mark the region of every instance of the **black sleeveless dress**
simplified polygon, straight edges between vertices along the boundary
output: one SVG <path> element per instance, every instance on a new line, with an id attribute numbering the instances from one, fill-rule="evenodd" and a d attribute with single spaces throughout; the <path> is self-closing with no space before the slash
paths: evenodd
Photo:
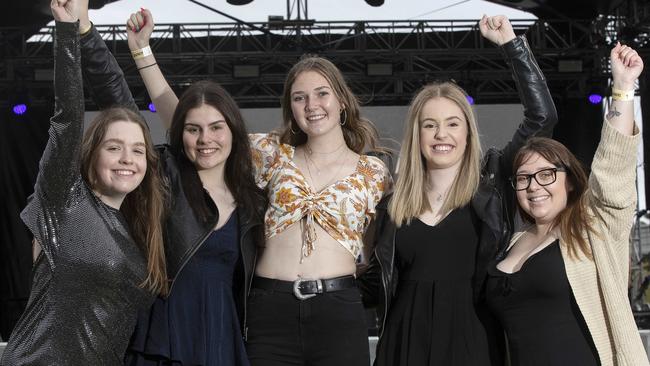
<path id="1" fill-rule="evenodd" d="M 511 362 L 512 366 L 551 366 L 570 365 L 591 366 L 600 364 L 596 349 L 583 317 L 579 310 L 568 281 L 558 240 L 545 248 L 529 257 L 518 272 L 507 274 L 496 268 L 496 262 L 488 269 L 487 292 L 488 305 L 505 329 L 508 340 Z"/>
<path id="2" fill-rule="evenodd" d="M 490 364 L 486 335 L 485 331 L 476 314 L 473 303 L 472 278 L 474 273 L 476 252 L 479 239 L 477 228 L 477 219 L 470 206 L 452 212 L 435 226 L 429 226 L 415 217 L 409 225 L 404 225 L 396 231 L 396 263 L 400 276 L 397 292 L 389 311 L 383 333 L 377 348 L 376 366 L 466 365 L 477 366 Z"/>

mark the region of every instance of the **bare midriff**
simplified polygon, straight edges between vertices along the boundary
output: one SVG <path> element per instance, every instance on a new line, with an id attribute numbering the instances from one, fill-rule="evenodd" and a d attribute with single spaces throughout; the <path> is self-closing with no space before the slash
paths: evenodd
<path id="1" fill-rule="evenodd" d="M 315 225 L 316 235 L 315 247 L 312 253 L 301 261 L 302 231 L 301 226 L 304 222 L 304 218 L 301 223 L 297 223 L 289 227 L 281 233 L 266 239 L 265 247 L 260 253 L 258 258 L 255 272 L 257 276 L 288 281 L 293 281 L 299 278 L 306 279 L 325 279 L 354 274 L 356 270 L 355 259 L 350 252 L 323 230 L 319 225 Z"/>

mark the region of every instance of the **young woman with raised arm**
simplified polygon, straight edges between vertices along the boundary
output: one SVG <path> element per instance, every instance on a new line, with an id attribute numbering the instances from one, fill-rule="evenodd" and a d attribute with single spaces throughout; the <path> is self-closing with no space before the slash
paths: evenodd
<path id="1" fill-rule="evenodd" d="M 55 79 L 55 112 L 50 121 L 49 139 L 41 160 L 34 192 L 21 216 L 34 236 L 34 245 L 40 249 L 34 263 L 32 289 L 27 307 L 12 333 L 0 364 L 5 365 L 111 365 L 120 364 L 136 322 L 138 311 L 149 307 L 157 294 L 165 294 L 168 289 L 162 240 L 162 228 L 164 193 L 158 170 L 158 157 L 152 143 L 146 123 L 138 114 L 123 108 L 108 109 L 99 114 L 83 136 L 84 112 L 77 15 L 78 2 L 73 0 L 53 0 L 50 5 L 56 22 L 54 35 Z"/>
<path id="2" fill-rule="evenodd" d="M 170 142 L 156 147 L 161 157 L 161 166 L 171 193 L 167 203 L 169 211 L 165 221 L 164 241 L 170 287 L 168 296 L 158 298 L 152 308 L 141 313 L 125 359 L 131 365 L 169 365 L 178 363 L 197 365 L 248 365 L 241 329 L 246 320 L 246 301 L 258 248 L 263 242 L 262 224 L 266 198 L 254 182 L 250 143 L 242 116 L 232 97 L 216 83 L 205 81 L 193 85 L 184 92 L 174 109 L 168 136 Z M 102 107 L 118 104 L 137 109 L 115 60 L 89 21 L 86 6 L 80 13 L 82 56 L 86 77 L 96 92 L 95 96 Z M 112 93 L 121 90 L 128 91 L 116 98 Z M 101 64 L 100 72 L 94 72 L 93 65 Z"/>
<path id="3" fill-rule="evenodd" d="M 618 44 L 611 50 L 612 100 L 602 128 L 601 139 L 595 154 L 589 179 L 581 164 L 571 152 L 559 142 L 546 138 L 531 138 L 516 154 L 513 164 L 512 188 L 516 193 L 519 210 L 528 226 L 514 235 L 504 255 L 490 266 L 487 287 L 488 304 L 503 326 L 508 340 L 511 364 L 515 366 L 542 365 L 598 365 L 639 366 L 648 365 L 648 359 L 633 317 L 627 295 L 629 270 L 629 240 L 637 197 L 636 184 L 637 151 L 641 135 L 634 123 L 634 84 L 643 69 L 643 61 L 632 48 Z"/>
<path id="4" fill-rule="evenodd" d="M 530 136 L 550 136 L 557 119 L 555 108 L 544 77 L 535 61 L 524 36 L 516 37 L 508 19 L 503 16 L 484 17 L 479 24 L 482 35 L 497 44 L 505 56 L 520 94 L 524 108 L 524 119 L 509 143 L 501 149 L 491 149 L 482 157 L 475 115 L 465 92 L 453 82 L 439 82 L 424 86 L 411 102 L 406 121 L 394 194 L 379 203 L 376 221 L 376 247 L 368 270 L 361 279 L 365 302 L 370 305 L 377 305 L 381 323 L 376 362 L 377 366 L 418 365 L 500 365 L 503 361 L 502 332 L 486 309 L 484 288 L 488 263 L 495 258 L 499 248 L 505 247 L 513 230 L 514 198 L 508 182 L 515 153 Z"/>

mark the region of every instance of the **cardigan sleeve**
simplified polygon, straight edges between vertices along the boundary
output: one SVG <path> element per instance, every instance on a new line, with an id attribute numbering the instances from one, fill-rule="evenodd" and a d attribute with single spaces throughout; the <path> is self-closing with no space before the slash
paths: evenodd
<path id="1" fill-rule="evenodd" d="M 635 134 L 630 136 L 620 133 L 605 119 L 601 135 L 601 139 L 594 157 L 592 165 L 592 170 L 589 180 L 588 201 L 598 223 L 597 227 L 603 228 L 605 232 L 599 233 L 607 244 L 611 244 L 619 260 L 619 265 L 628 265 L 629 237 L 637 200 L 636 180 L 637 150 L 641 136 L 635 126 Z"/>

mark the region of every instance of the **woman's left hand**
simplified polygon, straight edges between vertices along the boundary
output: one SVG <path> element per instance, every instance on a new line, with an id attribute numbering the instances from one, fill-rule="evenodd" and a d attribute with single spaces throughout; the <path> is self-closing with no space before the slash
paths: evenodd
<path id="1" fill-rule="evenodd" d="M 643 62 L 641 58 L 635 50 L 628 46 L 617 43 L 615 47 L 611 50 L 610 57 L 613 83 L 613 87 L 617 89 L 626 91 L 634 89 L 636 81 L 640 75 L 643 69 Z"/>
<path id="2" fill-rule="evenodd" d="M 481 33 L 484 37 L 500 46 L 510 41 L 516 37 L 512 26 L 507 17 L 503 15 L 491 16 L 484 15 L 479 22 L 479 28 Z"/>

